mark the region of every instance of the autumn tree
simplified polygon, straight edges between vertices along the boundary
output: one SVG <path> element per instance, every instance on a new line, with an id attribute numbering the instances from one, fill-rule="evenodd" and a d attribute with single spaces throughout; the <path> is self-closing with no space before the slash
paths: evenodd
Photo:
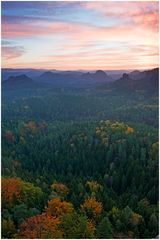
<path id="1" fill-rule="evenodd" d="M 86 182 L 86 186 L 89 190 L 89 193 L 93 196 L 95 196 L 98 191 L 102 190 L 102 186 L 96 181 L 91 180 L 93 181 L 88 181 Z"/>
<path id="2" fill-rule="evenodd" d="M 1 225 L 2 231 L 2 236 L 7 239 L 14 238 L 14 234 L 16 233 L 16 228 L 14 222 L 10 219 L 2 219 Z"/>
<path id="3" fill-rule="evenodd" d="M 126 130 L 126 134 L 134 133 L 134 129 L 128 126 Z"/>
<path id="4" fill-rule="evenodd" d="M 102 203 L 97 201 L 95 197 L 90 197 L 86 199 L 85 200 L 84 202 L 81 206 L 82 211 L 85 212 L 88 217 L 91 218 L 93 217 L 94 218 L 99 215 L 101 214 L 102 210 Z"/>
<path id="5" fill-rule="evenodd" d="M 16 201 L 20 202 L 22 199 L 21 193 L 22 189 L 22 183 L 20 179 L 14 178 L 6 178 L 2 177 L 1 184 L 2 203 L 2 205 L 11 207 L 13 205 L 14 201 Z"/>
<path id="6" fill-rule="evenodd" d="M 30 122 L 26 123 L 25 127 L 28 129 L 29 129 L 34 132 L 37 128 L 36 123 L 33 121 L 28 121 Z"/>
<path id="7" fill-rule="evenodd" d="M 66 201 L 62 201 L 62 200 L 58 198 L 53 198 L 55 199 L 51 199 L 48 203 L 48 205 L 45 210 L 46 212 L 47 213 L 53 216 L 58 217 L 62 217 L 63 215 L 72 213 L 74 210 L 72 203 Z"/>
<path id="8" fill-rule="evenodd" d="M 129 224 L 130 223 L 132 227 L 135 227 L 142 223 L 143 219 L 141 215 L 138 214 L 133 212 L 129 220 Z"/>
<path id="9" fill-rule="evenodd" d="M 43 194 L 42 190 L 38 187 L 36 187 L 32 184 L 28 182 L 23 181 L 19 178 L 4 178 L 3 176 L 2 181 L 2 204 L 5 206 L 11 207 L 15 204 L 24 202 L 25 203 L 29 206 L 31 207 L 35 205 L 36 203 L 39 207 L 40 206 L 42 199 Z"/>
<path id="10" fill-rule="evenodd" d="M 108 215 L 109 219 L 114 223 L 116 223 L 117 219 L 118 219 L 120 214 L 120 210 L 118 208 L 114 207 L 109 211 Z"/>
<path id="11" fill-rule="evenodd" d="M 159 151 L 159 142 L 155 142 L 157 143 L 153 143 L 151 149 L 151 158 L 154 160 L 158 159 Z"/>
<path id="12" fill-rule="evenodd" d="M 42 214 L 31 217 L 27 219 L 26 220 L 20 227 L 20 231 L 17 235 L 17 238 L 25 238 L 30 239 L 28 238 L 41 239 L 46 239 L 63 238 L 63 231 L 59 229 L 60 220 L 57 218 L 47 214 L 48 213 L 42 213 Z"/>
<path id="13" fill-rule="evenodd" d="M 61 183 L 56 182 L 52 184 L 51 187 L 52 191 L 50 197 L 51 198 L 58 197 L 62 199 L 64 199 L 67 195 L 69 192 L 69 190 L 66 185 L 65 185 Z"/>

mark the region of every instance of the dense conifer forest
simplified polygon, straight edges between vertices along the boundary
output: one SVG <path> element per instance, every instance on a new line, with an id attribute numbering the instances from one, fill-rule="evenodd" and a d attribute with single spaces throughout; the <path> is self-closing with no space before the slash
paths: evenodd
<path id="1" fill-rule="evenodd" d="M 158 234 L 158 146 L 158 88 L 152 89 L 142 82 L 140 87 L 136 85 L 131 88 L 124 76 L 115 83 L 97 85 L 75 86 L 56 86 L 49 85 L 36 87 L 9 89 L 2 86 L 2 238 L 32 238 L 37 239 L 60 238 L 155 238 Z"/>

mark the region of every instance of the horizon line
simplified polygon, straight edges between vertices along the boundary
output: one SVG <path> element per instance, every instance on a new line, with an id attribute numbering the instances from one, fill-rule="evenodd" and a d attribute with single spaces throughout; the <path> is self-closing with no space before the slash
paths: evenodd
<path id="1" fill-rule="evenodd" d="M 123 68 L 109 69 L 105 68 L 107 69 L 102 68 L 90 69 L 65 69 L 49 68 L 38 68 L 34 67 L 36 68 L 30 67 L 1 67 L 1 69 L 5 69 L 8 70 L 6 69 L 21 70 L 29 69 L 38 70 L 42 70 L 57 71 L 95 71 L 99 70 L 106 71 L 125 71 L 123 70 L 127 71 L 126 70 L 128 71 L 133 70 L 131 71 L 138 70 L 146 70 L 159 68 L 159 65 L 154 67 L 151 67 L 147 68 L 149 67 L 133 68 Z"/>

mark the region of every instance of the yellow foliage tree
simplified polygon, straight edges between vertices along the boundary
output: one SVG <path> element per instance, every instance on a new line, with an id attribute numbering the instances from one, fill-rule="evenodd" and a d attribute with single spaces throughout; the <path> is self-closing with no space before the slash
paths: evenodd
<path id="1" fill-rule="evenodd" d="M 14 234 L 16 233 L 16 229 L 14 223 L 11 219 L 3 219 L 2 222 L 2 226 L 1 224 L 2 229 L 2 233 L 3 237 L 7 238 L 5 239 L 10 238 L 14 238 Z"/>
<path id="2" fill-rule="evenodd" d="M 58 197 L 63 198 L 69 193 L 69 190 L 66 185 L 65 185 L 61 183 L 56 182 L 55 184 L 54 182 L 51 186 L 52 191 L 53 189 L 53 193 L 55 193 Z"/>
<path id="3" fill-rule="evenodd" d="M 118 208 L 114 207 L 109 211 L 108 215 L 109 217 L 112 221 L 116 221 L 120 213 L 120 210 Z"/>
<path id="4" fill-rule="evenodd" d="M 151 156 L 152 160 L 154 160 L 158 159 L 159 151 L 159 142 L 156 142 L 152 144 L 151 151 Z"/>
<path id="5" fill-rule="evenodd" d="M 133 213 L 130 219 L 130 224 L 135 227 L 136 226 L 140 224 L 143 220 L 142 216 L 136 213 Z"/>
<path id="6" fill-rule="evenodd" d="M 102 186 L 96 181 L 92 181 L 94 180 L 90 181 L 87 181 L 86 183 L 86 187 L 88 187 L 92 195 L 92 196 L 96 194 L 98 191 L 102 189 Z"/>

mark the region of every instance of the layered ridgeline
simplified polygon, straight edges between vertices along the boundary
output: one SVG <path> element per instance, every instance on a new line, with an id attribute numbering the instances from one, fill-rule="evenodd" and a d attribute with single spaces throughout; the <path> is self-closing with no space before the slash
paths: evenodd
<path id="1" fill-rule="evenodd" d="M 95 84 L 95 85 L 103 83 L 112 81 L 112 77 L 108 76 L 104 71 L 100 70 L 99 70 L 94 73 L 86 73 L 73 71 L 59 72 L 46 71 L 41 74 L 40 75 L 35 77 L 35 76 L 37 73 L 36 71 L 35 75 L 29 73 L 29 76 L 32 75 L 32 79 L 33 79 L 35 83 L 45 83 L 47 87 L 48 85 L 49 84 L 56 87 L 65 86 L 69 86 L 69 87 L 73 86 L 76 87 L 80 87 L 89 86 Z M 7 86 L 12 86 L 12 83 L 17 82 L 17 78 L 21 78 L 28 77 L 27 72 L 26 74 L 15 76 L 11 78 L 10 76 L 8 79 L 3 78 L 2 86 L 4 86 L 4 89 L 7 83 Z M 2 76 L 4 75 L 3 73 Z M 27 83 L 27 78 L 26 81 Z"/>
<path id="2" fill-rule="evenodd" d="M 108 119 L 123 121 L 128 121 L 147 124 L 158 127 L 158 69 L 154 69 L 149 71 L 125 74 L 118 80 L 111 82 L 95 84 L 94 83 L 89 85 L 85 82 L 86 80 L 81 81 L 75 80 L 75 84 L 68 84 L 68 80 L 61 82 L 63 81 L 57 79 L 55 80 L 45 80 L 43 82 L 29 78 L 25 75 L 18 77 L 11 77 L 3 82 L 2 83 L 2 100 L 3 104 L 2 111 L 3 116 L 6 121 L 11 118 L 16 120 L 18 118 L 27 119 L 38 121 L 42 119 L 47 122 L 54 121 L 82 121 Z M 102 78 L 105 76 L 103 72 L 99 71 L 93 74 L 76 72 L 77 75 L 98 76 Z M 66 74 L 75 76 L 75 72 L 66 72 Z M 52 75 L 54 73 L 47 73 L 47 76 Z M 55 83 L 50 85 L 50 81 Z M 45 72 L 42 77 L 46 76 Z M 8 103 L 10 107 L 8 111 Z M 137 78 L 135 80 L 135 73 Z"/>
<path id="3" fill-rule="evenodd" d="M 111 75 L 106 74 L 103 70 L 99 70 L 94 73 L 89 72 L 85 73 L 73 71 L 63 72 L 57 72 L 47 71 L 41 74 L 37 77 L 34 76 L 40 73 L 35 70 L 35 74 L 29 72 L 29 75 L 32 75 L 32 79 L 25 74 L 20 75 L 12 76 L 5 80 L 4 76 L 2 83 L 2 87 L 9 89 L 13 89 L 30 87 L 31 88 L 36 86 L 38 89 L 41 85 L 35 83 L 43 83 L 42 87 L 45 87 L 45 82 L 47 87 L 49 85 L 56 87 L 62 87 L 66 86 L 71 87 L 95 87 L 100 86 L 104 83 L 110 83 L 109 86 L 116 90 L 121 90 L 128 91 L 139 90 L 152 91 L 158 89 L 159 68 L 151 70 L 141 72 L 139 71 L 134 71 L 130 73 L 125 73 L 117 80 Z M 4 74 L 2 69 L 2 71 L 2 77 Z M 107 87 L 107 85 L 104 86 Z"/>

